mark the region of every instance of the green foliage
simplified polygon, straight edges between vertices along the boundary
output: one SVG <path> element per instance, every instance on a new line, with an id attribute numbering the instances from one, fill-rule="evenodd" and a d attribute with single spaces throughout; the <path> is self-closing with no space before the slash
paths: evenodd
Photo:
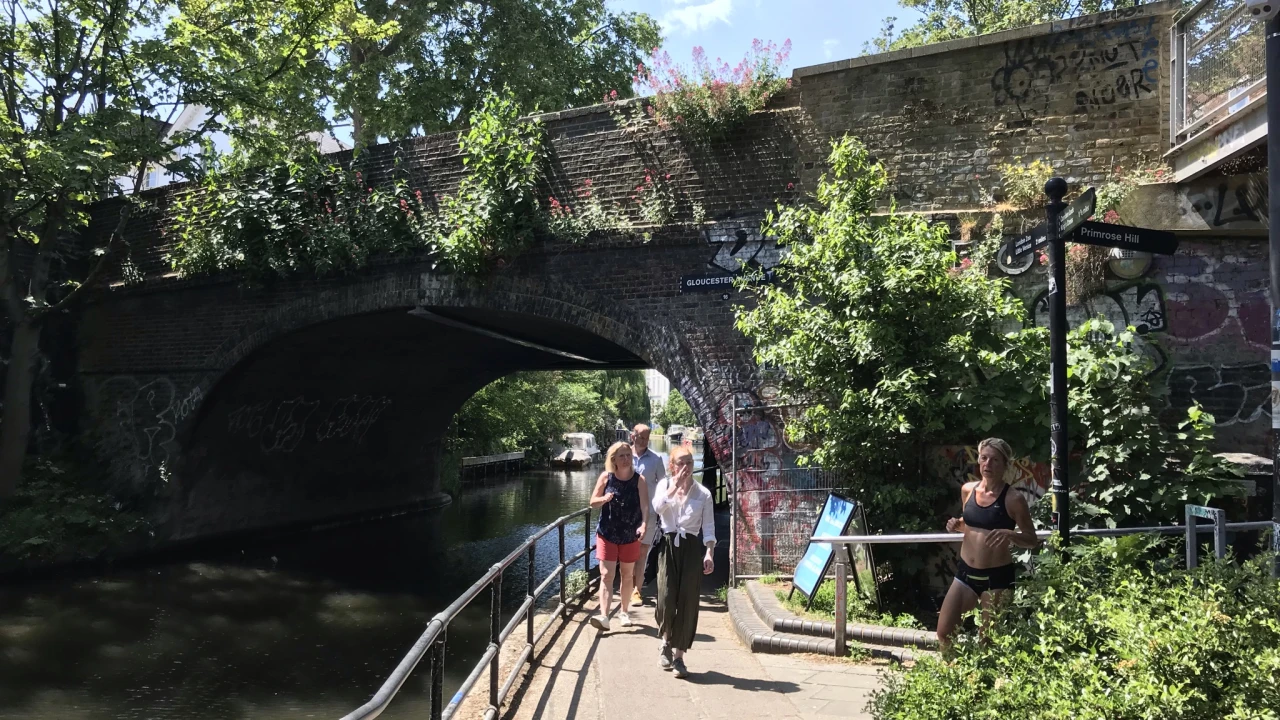
<path id="1" fill-rule="evenodd" d="M 767 219 L 766 228 L 788 252 L 776 270 L 776 284 L 742 284 L 757 304 L 736 309 L 738 326 L 754 343 L 757 362 L 780 371 L 783 394 L 808 402 L 808 409 L 787 430 L 816 446 L 811 462 L 844 471 L 848 491 L 865 503 L 877 527 L 905 531 L 937 531 L 940 511 L 955 500 L 942 483 L 926 479 L 924 452 L 937 444 L 972 443 L 991 435 L 1006 438 L 1020 455 L 1048 461 L 1048 347 L 1046 330 L 1028 326 L 1022 304 L 1010 295 L 1006 280 L 988 276 L 983 265 L 957 261 L 943 227 L 930 227 L 919 217 L 872 213 L 885 185 L 884 173 L 858 141 L 846 138 L 833 144 L 830 175 L 819 181 L 815 206 L 781 208 Z M 1097 320 L 1069 333 L 1071 432 L 1075 493 L 1111 524 L 1170 522 L 1181 517 L 1181 503 L 1232 494 L 1231 470 L 1210 453 L 1211 419 L 1196 407 L 1188 410 L 1188 421 L 1177 433 L 1162 429 L 1153 408 L 1152 367 L 1132 333 Z M 885 559 L 905 575 L 918 570 L 914 557 L 886 551 Z"/>
<path id="2" fill-rule="evenodd" d="M 524 450 L 531 461 L 546 460 L 549 444 L 558 442 L 565 431 L 593 432 L 604 447 L 612 442 L 616 422 L 620 417 L 628 427 L 648 419 L 648 398 L 642 370 L 609 371 L 549 371 L 516 373 L 496 380 L 468 399 L 454 417 L 453 426 L 447 445 L 460 456 L 484 455 Z"/>
<path id="3" fill-rule="evenodd" d="M 729 588 L 726 584 L 716 589 L 716 597 L 719 602 L 723 603 L 727 603 L 727 600 Z"/>
<path id="4" fill-rule="evenodd" d="M 779 584 L 780 580 L 778 575 L 770 573 L 764 575 L 759 578 L 758 582 L 765 585 L 774 585 Z"/>
<path id="5" fill-rule="evenodd" d="M 512 257 L 531 242 L 541 217 L 534 194 L 542 165 L 541 125 L 525 119 L 510 94 L 491 94 L 458 142 L 468 172 L 455 194 L 437 198 L 437 207 L 397 173 L 381 185 L 363 174 L 352 160 L 342 165 L 311 150 L 265 168 L 249 167 L 238 161 L 215 167 L 203 175 L 197 187 L 176 200 L 172 232 L 176 240 L 170 262 L 185 275 L 235 270 L 257 278 L 306 272 L 325 275 L 362 269 L 376 253 L 434 252 L 457 273 L 481 273 L 499 259 Z"/>
<path id="6" fill-rule="evenodd" d="M 696 427 L 698 423 L 697 419 L 688 403 L 676 388 L 671 388 L 667 400 L 655 414 L 654 419 L 663 427 L 668 429 L 673 425 L 679 424 L 688 427 Z"/>
<path id="7" fill-rule="evenodd" d="M 27 480 L 10 500 L 0 507 L 0 558 L 22 561 L 68 560 L 95 557 L 106 550 L 119 547 L 127 540 L 145 538 L 148 527 L 143 515 L 127 508 L 111 496 L 87 488 L 86 469 L 64 459 L 39 458 L 31 461 L 26 472 Z"/>
<path id="8" fill-rule="evenodd" d="M 1185 719 L 1276 720 L 1280 715 L 1280 584 L 1268 575 L 1269 557 L 1243 563 L 1212 562 L 1190 572 L 1179 568 L 1177 560 L 1152 560 L 1151 539 L 1133 537 L 1099 542 L 1076 541 L 1070 552 L 1041 555 L 1035 573 L 1022 579 L 1010 605 L 992 624 L 983 643 L 971 634 L 960 637 L 949 658 L 922 657 L 912 668 L 887 675 L 884 687 L 874 695 L 870 710 L 878 720 L 919 720 L 990 717 L 1072 718 L 1104 720 Z"/>
<path id="9" fill-rule="evenodd" d="M 853 495 L 866 503 L 879 524 L 907 531 L 937 529 L 933 519 L 943 498 L 941 483 L 922 481 L 924 448 L 1003 432 L 1013 442 L 1031 435 L 1035 425 L 1023 396 L 1044 380 L 998 370 L 1019 360 L 1031 348 L 1011 345 L 1005 331 L 1026 321 L 1021 303 L 1007 294 L 1007 284 L 973 268 L 959 269 L 944 226 L 931 226 L 917 215 L 871 215 L 886 186 L 885 173 L 859 141 L 847 137 L 833 143 L 829 174 L 819 182 L 815 206 L 784 207 L 767 218 L 765 231 L 788 251 L 773 284 L 744 284 L 744 290 L 755 297 L 755 307 L 737 307 L 737 326 L 754 344 L 757 363 L 781 370 L 783 392 L 811 403 L 789 432 L 817 442 L 813 463 L 846 471 Z"/>
<path id="10" fill-rule="evenodd" d="M 557 442 L 565 431 L 595 426 L 598 421 L 603 403 L 598 391 L 598 379 L 590 372 L 551 371 L 517 373 L 503 377 L 486 386 L 465 402 L 454 418 L 454 435 L 449 444 L 457 448 L 459 456 L 484 455 L 524 450 L 531 461 L 546 460 L 549 443 Z"/>
<path id="11" fill-rule="evenodd" d="M 996 32 L 1069 17 L 1073 17 L 1133 5 L 1127 0 L 899 0 L 899 5 L 921 16 L 915 23 L 900 31 L 896 27 L 897 18 L 887 18 L 880 35 L 864 46 L 864 52 L 884 52 Z"/>
<path id="12" fill-rule="evenodd" d="M 565 202 L 553 195 L 548 198 L 547 226 L 551 233 L 559 238 L 571 241 L 580 241 L 593 232 L 614 229 L 630 228 L 631 224 L 624 214 L 620 205 L 615 203 L 614 207 L 607 207 L 595 192 L 591 179 L 586 179 L 573 191 L 574 199 Z"/>
<path id="13" fill-rule="evenodd" d="M 490 89 L 509 87 L 520 106 L 558 110 L 591 104 L 612 88 L 628 88 L 636 66 L 662 41 L 658 23 L 647 14 L 610 11 L 604 0 L 493 0 L 485 3 L 445 0 L 438 2 L 372 3 L 339 3 L 335 30 L 342 43 L 338 51 L 326 56 L 328 77 L 338 120 L 352 119 L 358 145 L 465 128 Z"/>
<path id="14" fill-rule="evenodd" d="M 1162 428 L 1151 405 L 1157 400 L 1150 385 L 1154 362 L 1137 347 L 1137 335 L 1131 330 L 1118 330 L 1104 319 L 1087 320 L 1071 333 L 1068 349 L 1068 387 L 1072 419 L 1082 430 L 1074 434 L 1073 449 L 1079 452 L 1080 473 L 1073 483 L 1073 492 L 1109 525 L 1166 522 L 1179 518 L 1185 503 L 1207 504 L 1211 499 L 1240 493 L 1240 486 L 1232 480 L 1240 471 L 1212 454 L 1213 418 L 1198 406 L 1191 407 L 1176 433 Z"/>
<path id="15" fill-rule="evenodd" d="M 848 622 L 870 624 L 893 627 L 920 629 L 921 625 L 915 617 L 906 613 L 881 613 L 864 597 L 858 592 L 856 583 L 848 582 L 846 594 L 846 617 Z M 826 580 L 818 587 L 814 594 L 812 603 L 806 611 L 806 600 L 798 591 L 790 595 L 780 590 L 775 593 L 783 605 L 796 614 L 815 615 L 831 621 L 835 616 L 835 580 Z"/>
<path id="16" fill-rule="evenodd" d="M 571 598 L 579 596 L 588 588 L 590 581 L 590 576 L 588 572 L 580 569 L 571 571 L 566 577 L 565 588 L 566 586 L 566 594 Z"/>

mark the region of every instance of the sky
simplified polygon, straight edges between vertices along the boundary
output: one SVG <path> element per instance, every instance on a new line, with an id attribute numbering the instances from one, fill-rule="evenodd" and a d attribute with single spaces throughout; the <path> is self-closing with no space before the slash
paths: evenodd
<path id="1" fill-rule="evenodd" d="M 755 39 L 774 42 L 780 46 L 789 38 L 792 42 L 792 51 L 783 75 L 795 68 L 855 57 L 862 54 L 864 43 L 879 34 L 884 18 L 896 15 L 898 27 L 903 27 L 920 16 L 914 11 L 901 8 L 895 0 L 609 0 L 608 5 L 612 10 L 646 12 L 663 25 L 664 47 L 676 64 L 690 66 L 693 46 L 702 46 L 709 59 L 721 58 L 732 66 L 742 59 Z"/>

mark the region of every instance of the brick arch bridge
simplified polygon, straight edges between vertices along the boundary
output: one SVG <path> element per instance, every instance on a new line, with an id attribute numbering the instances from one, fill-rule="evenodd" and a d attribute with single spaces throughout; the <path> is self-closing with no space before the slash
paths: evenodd
<path id="1" fill-rule="evenodd" d="M 388 259 L 353 278 L 293 279 L 253 289 L 232 278 L 180 279 L 168 272 L 163 228 L 170 189 L 151 194 L 161 211 L 137 216 L 128 229 L 132 261 L 145 280 L 96 292 L 76 320 L 76 386 L 84 388 L 80 430 L 92 434 L 119 481 L 161 489 L 168 536 L 189 537 L 311 519 L 437 495 L 438 433 L 465 396 L 508 371 L 546 367 L 657 367 L 688 397 L 722 464 L 729 449 L 728 403 L 766 400 L 772 392 L 733 325 L 734 294 L 696 281 L 778 261 L 778 250 L 758 232 L 763 211 L 813 191 L 832 138 L 854 133 L 885 163 L 897 207 L 951 224 L 960 247 L 990 219 L 1001 164 L 1045 159 L 1077 186 L 1103 182 L 1114 167 L 1136 165 L 1169 149 L 1169 30 L 1178 2 L 1165 2 L 911 50 L 795 70 L 793 87 L 728 141 L 692 147 L 660 129 L 625 133 L 604 107 L 584 108 L 544 116 L 552 163 L 547 193 L 566 199 L 587 178 L 605 203 L 621 202 L 636 224 L 642 221 L 631 195 L 647 173 L 668 176 L 677 216 L 663 227 L 649 227 L 651 240 L 613 234 L 572 245 L 548 240 L 478 284 L 440 276 L 415 259 Z M 1265 174 L 1247 171 L 1147 189 L 1138 212 L 1121 211 L 1126 223 L 1184 232 L 1178 256 L 1156 259 L 1141 278 L 1111 277 L 1107 291 L 1076 314 L 1099 312 L 1138 327 L 1160 358 L 1170 407 L 1199 400 L 1216 415 L 1222 449 L 1263 452 L 1270 423 L 1265 253 Z M 450 192 L 463 172 L 455 136 L 435 136 L 370 150 L 363 161 L 371 178 L 398 158 L 425 192 Z M 742 451 L 749 464 L 771 470 L 791 461 L 775 424 L 749 433 Z M 1030 306 L 1044 285 L 1042 267 L 1003 268 Z M 96 207 L 93 233 L 114 225 L 115 207 Z"/>

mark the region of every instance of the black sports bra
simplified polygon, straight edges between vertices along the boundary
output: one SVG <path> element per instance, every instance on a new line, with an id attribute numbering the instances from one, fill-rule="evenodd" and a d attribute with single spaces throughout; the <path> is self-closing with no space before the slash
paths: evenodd
<path id="1" fill-rule="evenodd" d="M 1005 504 L 1005 498 L 1009 488 L 1007 484 L 994 502 L 988 506 L 981 506 L 976 501 L 976 487 L 965 504 L 963 510 L 963 519 L 967 527 L 989 530 L 1000 529 L 1016 529 L 1016 523 L 1008 513 Z"/>

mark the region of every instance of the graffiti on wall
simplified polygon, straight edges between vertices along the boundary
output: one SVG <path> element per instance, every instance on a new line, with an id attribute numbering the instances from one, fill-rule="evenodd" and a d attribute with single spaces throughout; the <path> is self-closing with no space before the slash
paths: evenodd
<path id="1" fill-rule="evenodd" d="M 177 429 L 180 423 L 196 411 L 205 397 L 199 386 L 181 393 L 171 378 L 163 377 L 143 382 L 132 376 L 117 376 L 109 379 L 102 385 L 102 392 L 117 399 L 110 411 L 111 419 L 105 424 L 113 436 L 112 440 L 117 449 L 110 454 L 123 464 L 124 475 L 139 481 L 147 479 L 157 471 L 163 478 L 176 446 Z"/>
<path id="2" fill-rule="evenodd" d="M 1194 403 L 1198 403 L 1214 416 L 1216 425 L 1228 425 L 1253 422 L 1270 416 L 1271 372 L 1267 364 L 1244 364 L 1246 365 L 1177 367 L 1170 372 L 1168 380 L 1170 408 L 1179 413 Z"/>
<path id="3" fill-rule="evenodd" d="M 356 394 L 334 400 L 321 410 L 322 400 L 310 400 L 303 396 L 282 400 L 274 399 L 237 406 L 228 415 L 227 429 L 229 434 L 258 440 L 258 447 L 264 453 L 293 453 L 306 439 L 316 443 L 347 442 L 352 445 L 359 445 L 392 401 L 388 397 Z"/>
<path id="4" fill-rule="evenodd" d="M 1115 288 L 1077 304 L 1069 306 L 1067 311 L 1068 325 L 1075 328 L 1088 319 L 1103 316 L 1118 328 L 1133 327 L 1141 335 L 1166 332 L 1169 328 L 1164 296 L 1160 285 L 1146 282 Z M 1153 373 L 1163 369 L 1167 362 L 1167 355 L 1158 343 L 1139 338 L 1138 346 L 1154 363 Z M 1048 312 L 1047 289 L 1041 292 L 1032 303 L 1032 319 L 1038 327 L 1048 327 Z"/>
<path id="5" fill-rule="evenodd" d="M 977 446 L 938 446 L 930 456 L 929 463 L 933 476 L 948 479 L 960 486 L 980 479 L 977 466 L 978 456 Z M 1047 463 L 1037 462 L 1028 457 L 1018 457 L 1011 465 L 1011 476 L 1009 484 L 1027 495 L 1029 501 L 1033 502 L 1044 495 L 1050 485 L 1051 469 Z"/>
<path id="6" fill-rule="evenodd" d="M 1259 187 L 1265 187 L 1265 179 L 1248 175 L 1225 178 L 1215 183 L 1191 183 L 1179 188 L 1179 213 L 1183 216 L 1196 215 L 1203 221 L 1206 227 L 1216 229 L 1257 228 L 1265 225 L 1260 210 L 1265 210 L 1265 196 L 1260 196 Z"/>
<path id="7" fill-rule="evenodd" d="M 995 106 L 1013 105 L 1023 114 L 1046 111 L 1052 95 L 1050 88 L 1070 76 L 1074 77 L 1075 102 L 1078 107 L 1103 106 L 1126 100 L 1136 100 L 1156 93 L 1159 80 L 1159 38 L 1154 34 L 1155 22 L 1153 18 L 1133 19 L 1091 31 L 1075 31 L 1004 43 L 1003 47 L 1004 63 L 992 74 L 991 85 Z"/>
<path id="8" fill-rule="evenodd" d="M 709 267 L 734 275 L 747 272 L 769 270 L 780 262 L 781 250 L 771 238 L 764 237 L 761 232 L 761 217 L 730 220 L 723 220 L 704 230 L 704 238 L 715 251 L 707 263 Z"/>

